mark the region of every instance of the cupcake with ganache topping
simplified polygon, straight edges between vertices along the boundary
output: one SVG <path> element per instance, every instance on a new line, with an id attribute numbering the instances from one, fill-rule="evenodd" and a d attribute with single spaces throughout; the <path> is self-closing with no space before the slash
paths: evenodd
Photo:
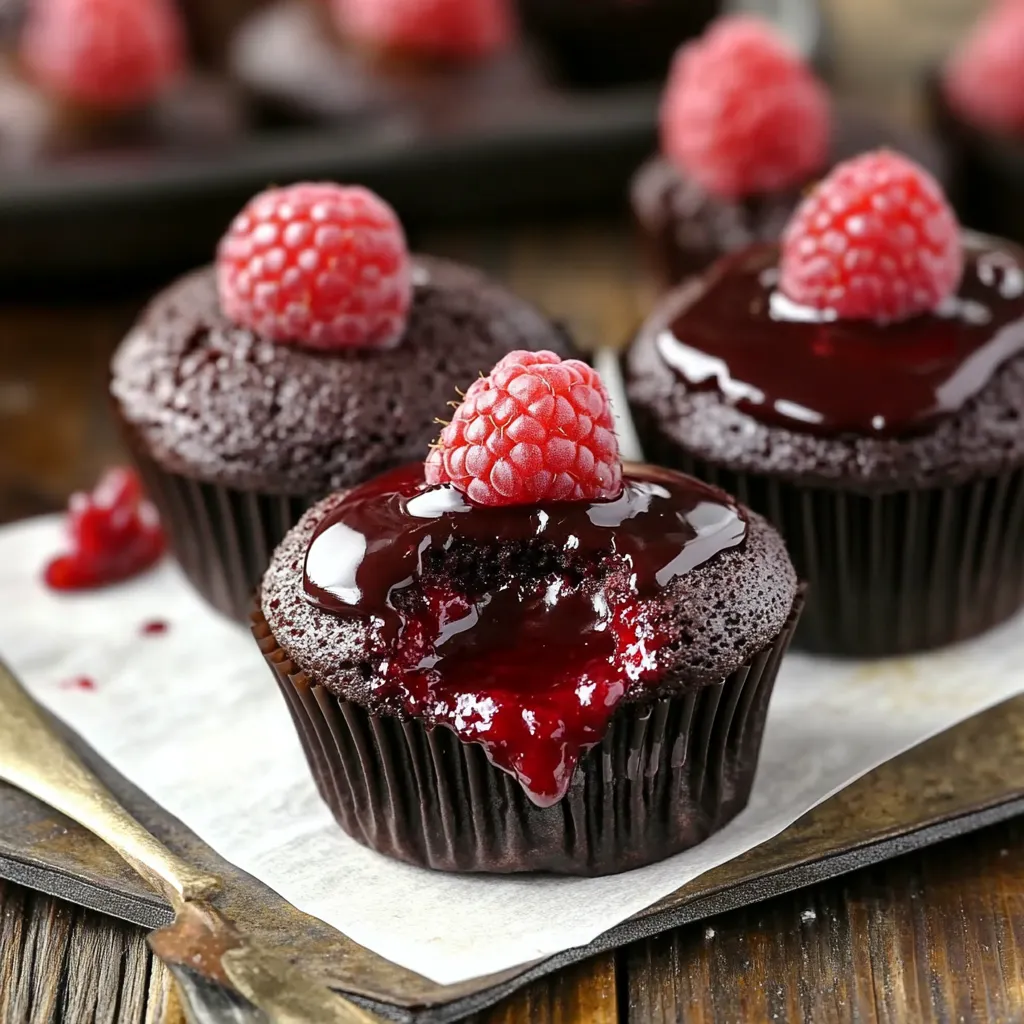
<path id="1" fill-rule="evenodd" d="M 932 75 L 927 88 L 935 126 L 949 150 L 952 174 L 952 197 L 964 222 L 980 230 L 997 232 L 1024 243 L 1024 5 L 1017 0 L 1002 0 L 991 5 L 938 73 Z"/>
<path id="2" fill-rule="evenodd" d="M 835 107 L 826 88 L 810 67 L 769 24 L 751 16 L 729 16 L 715 20 L 703 37 L 679 48 L 663 95 L 660 119 L 661 152 L 638 169 L 631 186 L 632 208 L 656 272 L 667 287 L 704 268 L 720 256 L 756 242 L 777 240 L 808 186 L 837 162 L 878 146 L 904 150 L 941 176 L 941 157 L 927 139 L 850 108 Z"/>
<path id="3" fill-rule="evenodd" d="M 254 590 L 276 545 L 310 503 L 335 489 L 349 487 L 412 458 L 436 435 L 435 417 L 457 383 L 471 379 L 513 349 L 572 351 L 566 336 L 542 314 L 475 270 L 435 257 L 409 255 L 399 219 L 385 202 L 366 189 L 328 184 L 303 184 L 258 194 L 238 216 L 220 245 L 216 265 L 185 276 L 153 300 L 113 357 L 111 388 L 117 416 L 186 575 L 214 606 L 241 621 L 247 620 Z"/>
<path id="4" fill-rule="evenodd" d="M 647 457 L 723 486 L 774 522 L 786 538 L 798 570 L 809 583 L 808 606 L 796 641 L 818 652 L 866 656 L 906 653 L 970 637 L 1013 614 L 1024 600 L 1024 252 L 1007 242 L 961 232 L 941 189 L 921 167 L 884 150 L 841 165 L 807 197 L 786 230 L 780 246 L 758 245 L 731 256 L 663 298 L 623 359 L 630 407 Z"/>
<path id="5" fill-rule="evenodd" d="M 380 852 L 437 869 L 492 872 L 547 871 L 597 876 L 639 866 L 699 843 L 744 808 L 753 782 L 768 700 L 801 605 L 795 573 L 777 532 L 720 490 L 669 470 L 620 463 L 607 394 L 594 369 L 546 351 L 506 355 L 488 377 L 475 380 L 428 458 L 324 499 L 307 512 L 280 545 L 265 576 L 253 631 L 290 708 L 320 793 L 345 831 Z"/>

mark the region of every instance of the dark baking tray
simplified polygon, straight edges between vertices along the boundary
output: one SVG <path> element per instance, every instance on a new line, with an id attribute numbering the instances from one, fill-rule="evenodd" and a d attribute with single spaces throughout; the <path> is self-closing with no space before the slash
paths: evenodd
<path id="1" fill-rule="evenodd" d="M 628 176 L 655 145 L 657 92 L 648 86 L 610 92 L 561 94 L 557 102 L 505 108 L 492 120 L 423 133 L 399 119 L 388 119 L 359 128 L 279 128 L 255 133 L 232 147 L 184 158 L 126 151 L 45 166 L 0 180 L 0 277 L 6 284 L 121 275 L 146 276 L 208 261 L 226 224 L 253 193 L 274 183 L 323 179 L 362 182 L 389 198 L 411 229 L 442 223 L 613 210 L 624 205 Z"/>
<path id="2" fill-rule="evenodd" d="M 132 810 L 151 830 L 190 861 L 220 873 L 230 883 L 219 905 L 241 925 L 282 941 L 328 982 L 357 994 L 387 1019 L 420 1024 L 446 1024 L 492 1004 L 528 982 L 572 962 L 658 932 L 824 880 L 999 821 L 1024 811 L 1024 697 L 1018 697 L 963 723 L 880 767 L 810 812 L 777 837 L 702 876 L 589 944 L 521 969 L 453 986 L 441 986 L 384 960 L 348 940 L 323 923 L 296 911 L 268 888 L 221 859 L 186 828 L 112 770 L 70 732 L 69 738 Z M 105 845 L 42 804 L 11 787 L 0 785 L 0 876 L 152 929 L 170 921 L 170 909 Z"/>

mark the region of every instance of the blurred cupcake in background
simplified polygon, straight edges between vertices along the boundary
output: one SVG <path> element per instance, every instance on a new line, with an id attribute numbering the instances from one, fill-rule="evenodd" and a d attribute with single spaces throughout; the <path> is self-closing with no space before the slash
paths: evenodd
<path id="1" fill-rule="evenodd" d="M 967 225 L 1024 241 L 1024 0 L 1002 0 L 991 5 L 929 84 L 931 111 L 938 131 L 949 148 L 952 173 L 952 197 Z"/>
<path id="2" fill-rule="evenodd" d="M 154 299 L 114 355 L 110 388 L 123 433 L 187 577 L 214 607 L 239 620 L 247 619 L 255 587 L 274 548 L 312 502 L 334 489 L 347 488 L 421 454 L 437 435 L 436 416 L 461 382 L 471 380 L 511 350 L 551 350 L 567 356 L 573 349 L 563 331 L 530 305 L 474 269 L 438 258 L 409 254 L 402 225 L 389 205 L 364 187 L 306 183 L 260 193 L 241 211 L 220 243 L 216 264 L 183 277 Z"/>
<path id="3" fill-rule="evenodd" d="M 821 653 L 868 657 L 904 654 L 968 638 L 1006 619 L 1024 605 L 1024 252 L 1010 242 L 962 232 L 938 182 L 921 167 L 892 151 L 876 151 L 839 165 L 802 202 L 777 244 L 761 243 L 727 256 L 662 298 L 623 359 L 629 403 L 646 457 L 723 487 L 773 522 L 786 540 L 798 572 L 809 584 L 807 609 L 795 642 Z"/>
<path id="4" fill-rule="evenodd" d="M 939 151 L 925 138 L 857 110 L 836 107 L 826 88 L 808 64 L 770 24 L 752 16 L 736 16 L 717 19 L 700 39 L 684 45 L 677 54 L 663 94 L 660 118 L 661 151 L 638 170 L 631 187 L 631 205 L 660 282 L 669 286 L 706 267 L 718 257 L 758 241 L 776 241 L 806 188 L 838 161 L 879 145 L 905 150 L 942 177 Z"/>
<path id="5" fill-rule="evenodd" d="M 484 96 L 503 96 L 510 90 L 520 91 L 531 81 L 532 71 L 516 45 L 518 34 L 510 0 L 278 0 L 243 23 L 231 45 L 231 70 L 272 119 L 345 121 L 388 110 L 426 112 L 429 117 L 447 112 L 444 108 L 467 109 Z"/>
<path id="6" fill-rule="evenodd" d="M 170 145 L 199 145 L 234 137 L 241 126 L 241 112 L 228 87 L 193 71 L 188 62 L 186 33 L 173 0 L 29 0 L 7 58 L 0 67 L 0 162 L 9 166 L 29 164 L 38 158 L 103 145 L 126 146 L 155 139 Z"/>

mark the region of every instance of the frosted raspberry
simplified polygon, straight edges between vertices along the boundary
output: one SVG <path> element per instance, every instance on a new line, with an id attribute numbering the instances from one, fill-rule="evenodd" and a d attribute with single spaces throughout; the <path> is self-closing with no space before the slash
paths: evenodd
<path id="1" fill-rule="evenodd" d="M 543 501 L 613 498 L 621 489 L 621 464 L 608 395 L 596 371 L 579 360 L 562 360 L 552 352 L 514 351 L 503 358 L 487 377 L 473 382 L 425 464 L 428 483 L 451 483 L 480 505 L 530 504 Z"/>
<path id="2" fill-rule="evenodd" d="M 444 58 L 481 58 L 505 48 L 516 35 L 510 0 L 332 0 L 336 20 L 344 35 L 376 48 Z"/>
<path id="3" fill-rule="evenodd" d="M 305 183 L 261 192 L 239 214 L 220 243 L 217 258 L 217 277 L 221 304 L 226 316 L 275 342 L 324 349 L 391 346 L 399 342 L 404 332 L 412 297 L 410 259 L 402 226 L 390 205 L 361 186 Z"/>
<path id="4" fill-rule="evenodd" d="M 787 297 L 803 306 L 830 311 L 842 318 L 892 321 L 933 309 L 955 291 L 962 275 L 963 257 L 957 220 L 936 180 L 908 158 L 883 150 L 862 155 L 839 165 L 805 199 L 783 233 L 780 288 Z"/>
<path id="5" fill-rule="evenodd" d="M 25 66 L 42 87 L 70 101 L 89 106 L 108 108 L 128 108 L 148 103 L 181 71 L 184 62 L 183 31 L 177 11 L 171 0 L 33 0 L 19 49 Z"/>
<path id="6" fill-rule="evenodd" d="M 964 120 L 999 131 L 1018 133 L 1024 131 L 1024 0 L 1004 0 L 992 6 L 981 18 L 945 68 L 942 84 L 949 104 Z"/>
<path id="7" fill-rule="evenodd" d="M 798 186 L 825 166 L 829 148 L 830 103 L 826 89 L 806 65 L 766 23 L 752 16 L 733 16 L 716 20 L 701 39 L 682 45 L 675 58 L 661 105 L 661 141 L 663 153 L 709 192 L 729 199 Z"/>

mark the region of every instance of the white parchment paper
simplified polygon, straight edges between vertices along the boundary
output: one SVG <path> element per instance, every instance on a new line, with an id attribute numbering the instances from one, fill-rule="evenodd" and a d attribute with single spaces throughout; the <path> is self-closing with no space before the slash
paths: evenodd
<path id="1" fill-rule="evenodd" d="M 382 955 L 441 983 L 456 983 L 580 946 L 700 874 L 775 835 L 813 806 L 867 771 L 918 742 L 1024 689 L 1024 617 L 970 644 L 907 660 L 860 664 L 792 655 L 784 665 L 771 707 L 759 773 L 750 806 L 734 823 L 700 847 L 656 865 L 605 879 L 458 877 L 409 867 L 372 853 L 345 837 L 318 799 L 282 698 L 249 633 L 209 612 L 170 561 L 134 582 L 87 595 L 56 595 L 39 583 L 40 568 L 62 546 L 60 519 L 48 516 L 0 529 L 0 649 L 39 700 L 67 721 L 111 763 L 230 860 L 265 882 L 302 910 L 321 918 Z M 141 626 L 154 618 L 170 624 L 167 633 L 144 636 Z M 84 675 L 95 681 L 95 689 L 80 689 L 74 679 Z"/>

